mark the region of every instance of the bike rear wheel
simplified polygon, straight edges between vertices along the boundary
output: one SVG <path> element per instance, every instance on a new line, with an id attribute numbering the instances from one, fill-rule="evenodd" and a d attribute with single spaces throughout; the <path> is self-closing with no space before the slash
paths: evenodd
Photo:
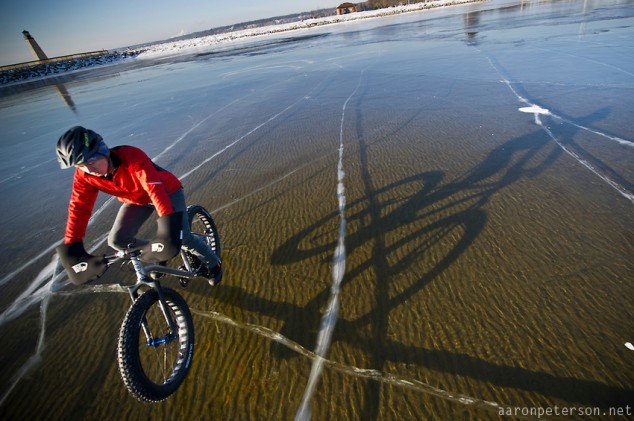
<path id="1" fill-rule="evenodd" d="M 199 205 L 192 205 L 187 208 L 188 215 L 190 223 L 191 231 L 192 235 L 200 238 L 208 245 L 219 259 L 221 255 L 221 250 L 220 237 L 215 222 L 210 214 L 206 209 Z M 185 252 L 186 257 L 195 273 L 200 267 L 201 263 L 197 256 L 189 252 Z"/>
<path id="2" fill-rule="evenodd" d="M 215 222 L 210 214 L 206 209 L 199 205 L 192 205 L 187 208 L 190 224 L 192 234 L 202 238 L 209 246 L 216 255 L 216 256 L 220 257 L 221 252 L 220 237 Z"/>
<path id="3" fill-rule="evenodd" d="M 175 392 L 186 377 L 192 359 L 194 347 L 194 333 L 192 316 L 184 299 L 176 291 L 164 287 L 162 294 L 167 305 L 167 313 L 176 327 L 176 332 L 172 331 L 161 306 L 158 291 L 154 289 L 149 290 L 140 296 L 128 310 L 120 330 L 118 346 L 118 359 L 121 376 L 130 393 L 140 401 L 149 402 L 157 402 L 165 399 Z"/>

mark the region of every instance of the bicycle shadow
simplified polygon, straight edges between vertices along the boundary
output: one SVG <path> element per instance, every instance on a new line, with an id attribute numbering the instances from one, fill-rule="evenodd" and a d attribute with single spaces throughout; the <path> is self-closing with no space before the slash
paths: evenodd
<path id="1" fill-rule="evenodd" d="M 378 280 L 368 291 L 374 293 L 372 309 L 354 320 L 339 319 L 332 340 L 371 354 L 368 364 L 372 369 L 381 370 L 389 363 L 411 364 L 455 375 L 471 378 L 501 387 L 509 387 L 591 406 L 615 406 L 627 403 L 633 391 L 604 384 L 598 381 L 559 377 L 549 373 L 495 363 L 481 358 L 454 352 L 407 345 L 394 340 L 388 334 L 388 322 L 391 313 L 444 274 L 475 242 L 488 224 L 486 206 L 497 193 L 523 179 L 538 176 L 564 154 L 541 129 L 507 141 L 496 147 L 481 161 L 465 174 L 450 181 L 442 170 L 425 171 L 378 187 L 370 172 L 370 160 L 361 117 L 356 118 L 358 157 L 360 163 L 362 190 L 361 198 L 346 204 L 347 227 L 361 227 L 347 232 L 345 240 L 348 256 L 363 248 L 371 248 L 370 256 L 347 270 L 341 286 L 342 290 L 356 283 L 363 283 L 369 273 Z M 325 288 L 304 305 L 267 299 L 240 287 L 224 284 L 215 299 L 283 322 L 280 334 L 308 349 L 313 348 L 323 309 L 330 297 L 330 288 Z M 298 231 L 271 253 L 270 261 L 273 266 L 283 266 L 326 255 L 331 256 L 337 240 L 312 242 L 323 226 L 331 226 L 340 216 L 335 209 L 329 214 Z M 379 418 L 377 403 L 380 399 L 381 383 L 369 382 L 364 388 L 366 406 L 361 419 Z M 281 344 L 272 341 L 270 355 L 280 359 L 293 358 L 298 354 Z M 422 258 L 443 248 L 448 242 L 450 246 L 433 264 L 423 269 L 412 270 Z M 389 287 L 399 281 L 400 275 L 417 273 L 415 280 L 403 285 L 396 294 Z M 414 228 L 393 242 L 387 241 L 405 226 Z M 585 117 L 590 120 L 603 118 L 604 112 L 597 112 Z M 392 132 L 375 142 L 391 142 Z M 363 93 L 357 101 L 357 109 L 363 104 Z M 407 248 L 407 253 L 395 253 L 402 248 Z"/>
<path id="2" fill-rule="evenodd" d="M 632 391 L 606 385 L 598 381 L 558 377 L 549 373 L 498 364 L 472 356 L 453 352 L 409 346 L 395 341 L 388 336 L 388 321 L 391 311 L 406 302 L 441 275 L 470 247 L 487 225 L 488 217 L 485 206 L 496 193 L 523 178 L 537 176 L 556 161 L 563 153 L 539 130 L 508 141 L 491 151 L 485 159 L 466 174 L 454 181 L 445 182 L 445 173 L 438 171 L 424 172 L 378 188 L 373 185 L 368 163 L 367 146 L 361 138 L 359 151 L 365 197 L 347 204 L 347 226 L 354 226 L 356 221 L 365 220 L 364 228 L 347 233 L 345 242 L 349 254 L 373 241 L 371 257 L 346 272 L 341 289 L 355 282 L 362 282 L 364 273 L 371 269 L 376 275 L 373 310 L 354 320 L 338 320 L 332 343 L 341 342 L 371 353 L 370 367 L 380 370 L 388 363 L 409 363 L 444 372 L 476 379 L 502 387 L 509 387 L 592 406 L 612 406 L 627 403 Z M 285 321 L 280 333 L 308 349 L 312 349 L 321 317 L 321 310 L 330 297 L 330 288 L 324 289 L 304 306 L 264 299 L 239 287 L 226 286 L 219 299 L 240 296 L 240 308 L 266 314 Z M 303 247 L 325 223 L 338 218 L 338 212 L 334 211 L 295 234 L 271 254 L 272 265 L 287 265 L 333 251 L 336 245 L 334 241 L 307 249 Z M 443 257 L 395 295 L 388 294 L 389 283 L 398 279 L 400 273 L 406 273 L 423 257 L 448 241 L 453 241 L 451 248 Z M 381 384 L 370 382 L 365 389 L 366 408 L 362 419 L 379 418 L 378 410 L 374 403 L 379 401 Z M 414 193 L 405 198 L 382 201 L 381 196 L 404 187 L 415 186 Z M 386 236 L 406 225 L 420 226 L 394 243 L 387 243 Z M 271 353 L 278 358 L 291 358 L 297 354 L 280 344 L 272 343 Z M 409 243 L 409 252 L 392 261 L 385 258 Z"/>

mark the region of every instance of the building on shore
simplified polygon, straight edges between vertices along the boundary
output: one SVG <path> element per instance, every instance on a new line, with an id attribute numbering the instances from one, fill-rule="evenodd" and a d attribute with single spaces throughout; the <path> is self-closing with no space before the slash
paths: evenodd
<path id="1" fill-rule="evenodd" d="M 341 15 L 351 13 L 357 12 L 357 7 L 355 4 L 348 2 L 339 5 L 336 10 L 337 15 Z"/>

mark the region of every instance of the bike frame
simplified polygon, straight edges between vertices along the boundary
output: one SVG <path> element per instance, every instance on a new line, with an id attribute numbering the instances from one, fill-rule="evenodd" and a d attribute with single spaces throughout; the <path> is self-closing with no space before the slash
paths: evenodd
<path id="1" fill-rule="evenodd" d="M 164 317 L 170 328 L 170 333 L 163 337 L 159 338 L 154 338 L 148 327 L 145 317 L 142 321 L 142 328 L 145 334 L 147 340 L 146 345 L 151 346 L 157 346 L 163 343 L 167 343 L 175 339 L 177 330 L 175 322 L 170 315 L 169 309 L 159 282 L 148 275 L 151 273 L 160 273 L 188 279 L 193 278 L 197 275 L 193 271 L 187 259 L 183 258 L 186 266 L 187 270 L 176 269 L 160 265 L 152 264 L 144 266 L 140 259 L 141 252 L 137 250 L 121 250 L 114 255 L 106 257 L 109 266 L 118 260 L 125 259 L 131 262 L 135 271 L 137 280 L 135 284 L 127 287 L 131 298 L 133 302 L 140 296 L 139 289 L 142 287 L 148 287 L 157 291 L 159 297 L 160 307 Z M 184 253 L 181 249 L 181 254 L 184 258 Z"/>

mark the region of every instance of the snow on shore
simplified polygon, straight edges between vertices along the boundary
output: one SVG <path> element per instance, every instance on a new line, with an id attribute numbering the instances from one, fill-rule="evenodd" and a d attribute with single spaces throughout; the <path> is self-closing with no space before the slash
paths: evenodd
<path id="1" fill-rule="evenodd" d="M 333 16 L 307 19 L 295 22 L 248 29 L 190 39 L 162 43 L 145 47 L 138 53 L 140 58 L 164 54 L 171 54 L 186 50 L 206 47 L 222 43 L 246 38 L 311 28 L 321 26 L 364 19 L 388 16 L 446 6 L 458 5 L 467 3 L 480 2 L 487 0 L 436 0 L 375 10 L 358 12 Z"/>

